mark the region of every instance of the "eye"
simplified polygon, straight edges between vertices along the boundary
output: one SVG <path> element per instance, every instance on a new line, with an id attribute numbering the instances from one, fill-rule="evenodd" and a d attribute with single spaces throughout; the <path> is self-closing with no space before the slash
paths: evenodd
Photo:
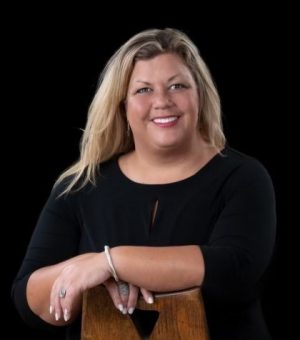
<path id="1" fill-rule="evenodd" d="M 147 93 L 152 91 L 151 88 L 147 87 L 143 87 L 145 88 L 141 88 L 136 91 L 136 93 L 140 94 Z"/>
<path id="2" fill-rule="evenodd" d="M 185 88 L 187 88 L 187 86 L 184 86 L 186 85 L 179 83 L 175 83 L 177 84 L 172 84 L 170 87 L 171 90 L 175 90 Z"/>

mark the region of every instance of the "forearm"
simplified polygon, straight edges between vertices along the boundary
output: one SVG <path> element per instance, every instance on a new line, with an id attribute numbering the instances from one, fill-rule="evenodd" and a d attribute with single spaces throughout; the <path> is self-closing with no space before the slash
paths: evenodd
<path id="1" fill-rule="evenodd" d="M 200 248 L 194 244 L 187 246 L 155 247 L 146 247 L 124 246 L 115 247 L 111 249 L 111 254 L 116 271 L 120 279 L 151 291 L 162 292 L 179 290 L 201 285 L 204 277 L 204 263 L 202 254 Z"/>

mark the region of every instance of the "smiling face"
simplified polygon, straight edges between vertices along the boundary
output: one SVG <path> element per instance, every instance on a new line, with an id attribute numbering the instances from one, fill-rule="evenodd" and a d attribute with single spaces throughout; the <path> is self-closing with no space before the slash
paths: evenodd
<path id="1" fill-rule="evenodd" d="M 187 148 L 191 146 L 201 138 L 198 128 L 199 98 L 197 86 L 189 69 L 183 62 L 179 56 L 170 53 L 162 54 L 150 59 L 137 61 L 132 72 L 129 84 L 126 101 L 126 106 L 127 118 L 133 134 L 136 149 L 159 150 L 182 148 Z"/>

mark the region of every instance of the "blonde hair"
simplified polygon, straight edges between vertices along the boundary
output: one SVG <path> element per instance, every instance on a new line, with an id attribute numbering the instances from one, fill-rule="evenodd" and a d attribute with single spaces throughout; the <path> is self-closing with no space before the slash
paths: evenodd
<path id="1" fill-rule="evenodd" d="M 225 138 L 222 127 L 220 99 L 210 73 L 197 48 L 187 35 L 176 29 L 168 28 L 164 29 L 150 29 L 137 34 L 120 47 L 109 60 L 100 77 L 99 86 L 89 109 L 87 123 L 81 141 L 80 159 L 60 176 L 55 184 L 59 183 L 66 178 L 70 179 L 64 193 L 68 192 L 75 186 L 81 188 L 89 182 L 96 183 L 96 173 L 100 163 L 105 161 L 120 153 L 125 153 L 134 149 L 133 137 L 127 133 L 127 123 L 124 102 L 126 98 L 129 81 L 134 66 L 137 61 L 149 59 L 163 53 L 173 53 L 179 55 L 190 70 L 198 87 L 200 99 L 199 118 L 199 129 L 202 135 L 211 146 L 221 149 L 225 146 Z"/>

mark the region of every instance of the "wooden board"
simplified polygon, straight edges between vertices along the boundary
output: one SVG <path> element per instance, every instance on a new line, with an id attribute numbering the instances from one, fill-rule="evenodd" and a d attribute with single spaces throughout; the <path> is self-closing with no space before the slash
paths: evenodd
<path id="1" fill-rule="evenodd" d="M 84 293 L 83 302 L 82 325 L 82 331 L 81 340 L 122 339 L 138 340 L 142 339 L 161 340 L 170 339 L 175 340 L 184 339 L 182 340 L 191 339 L 208 340 L 209 338 L 204 306 L 199 287 L 179 292 L 164 294 L 155 294 L 154 304 L 147 304 L 142 297 L 139 298 L 136 309 L 132 316 L 123 314 L 115 308 L 109 295 L 104 286 L 99 286 Z"/>

